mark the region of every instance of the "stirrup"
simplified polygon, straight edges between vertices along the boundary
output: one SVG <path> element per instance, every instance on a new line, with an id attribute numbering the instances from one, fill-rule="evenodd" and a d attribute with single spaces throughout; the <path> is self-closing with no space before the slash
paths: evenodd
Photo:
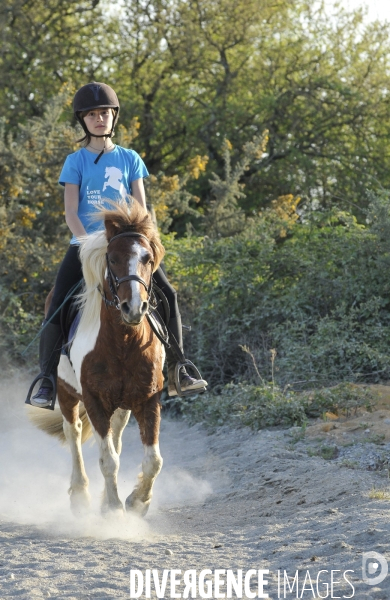
<path id="1" fill-rule="evenodd" d="M 40 373 L 33 381 L 29 389 L 25 403 L 29 405 L 34 406 L 31 402 L 31 398 L 34 388 L 39 381 L 47 379 L 51 382 L 53 390 L 53 398 L 50 405 L 46 406 L 38 407 L 41 408 L 46 408 L 44 409 L 54 410 L 55 406 L 56 399 L 57 393 L 57 389 L 56 378 L 51 374 L 46 376 L 44 373 Z"/>
<path id="2" fill-rule="evenodd" d="M 194 364 L 190 360 L 186 359 L 183 361 L 176 363 L 174 376 L 175 384 L 177 392 L 177 396 L 182 397 L 190 396 L 191 395 L 203 393 L 206 391 L 206 387 L 196 390 L 196 392 L 193 390 L 186 391 L 181 389 L 180 378 L 180 371 L 182 367 L 189 367 L 196 379 L 203 379 L 200 372 Z"/>

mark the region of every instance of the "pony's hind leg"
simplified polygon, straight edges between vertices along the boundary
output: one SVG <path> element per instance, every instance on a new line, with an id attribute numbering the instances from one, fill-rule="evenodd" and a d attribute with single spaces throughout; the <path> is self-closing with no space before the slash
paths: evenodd
<path id="1" fill-rule="evenodd" d="M 61 410 L 63 417 L 63 431 L 70 448 L 72 457 L 72 471 L 69 492 L 72 512 L 76 515 L 82 514 L 89 508 L 90 500 L 90 496 L 88 490 L 89 481 L 85 469 L 82 453 L 82 430 L 83 426 L 79 413 L 79 406 L 80 396 L 70 385 L 59 379 L 58 388 L 58 397 Z"/>
<path id="2" fill-rule="evenodd" d="M 138 481 L 133 491 L 126 500 L 125 506 L 127 511 L 133 511 L 143 516 L 147 513 L 151 501 L 153 484 L 162 467 L 163 461 L 160 453 L 158 440 L 159 438 L 160 414 L 159 394 L 150 399 L 147 404 L 134 411 L 134 413 L 139 425 L 141 437 L 144 447 L 144 458 L 142 462 L 142 471 L 138 476 Z"/>

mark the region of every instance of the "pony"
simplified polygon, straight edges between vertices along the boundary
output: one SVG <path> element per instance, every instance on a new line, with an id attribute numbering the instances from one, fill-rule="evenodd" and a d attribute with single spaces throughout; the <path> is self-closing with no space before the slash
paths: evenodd
<path id="1" fill-rule="evenodd" d="M 80 251 L 85 286 L 79 298 L 81 317 L 68 354 L 61 356 L 58 373 L 58 400 L 60 411 L 31 410 L 34 425 L 70 444 L 72 467 L 69 493 L 72 511 L 77 514 L 88 509 L 90 498 L 88 490 L 89 483 L 82 456 L 82 444 L 93 433 L 99 448 L 99 464 L 105 481 L 102 505 L 102 512 L 123 511 L 123 505 L 118 495 L 117 480 L 122 443 L 121 437 L 132 411 L 139 427 L 141 440 L 144 446 L 144 456 L 137 484 L 125 503 L 125 510 L 145 515 L 151 502 L 153 484 L 162 467 L 163 461 L 159 450 L 160 398 L 163 386 L 162 370 L 165 356 L 164 346 L 154 333 L 147 319 L 153 276 L 165 253 L 157 231 L 150 217 L 137 202 L 133 201 L 130 206 L 126 203 L 98 209 L 100 218 L 104 220 L 105 230 L 88 236 L 82 240 Z"/>

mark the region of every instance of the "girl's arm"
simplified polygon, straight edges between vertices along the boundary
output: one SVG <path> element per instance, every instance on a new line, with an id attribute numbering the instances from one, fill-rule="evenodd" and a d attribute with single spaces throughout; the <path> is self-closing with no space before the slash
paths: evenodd
<path id="1" fill-rule="evenodd" d="M 79 198 L 79 186 L 76 184 L 65 183 L 65 191 L 64 195 L 65 207 L 65 219 L 68 226 L 70 230 L 74 236 L 79 237 L 87 235 L 85 229 L 78 216 Z"/>
<path id="2" fill-rule="evenodd" d="M 147 209 L 146 206 L 146 199 L 143 181 L 143 178 L 141 178 L 131 182 L 132 196 L 133 197 L 139 202 L 146 212 Z"/>

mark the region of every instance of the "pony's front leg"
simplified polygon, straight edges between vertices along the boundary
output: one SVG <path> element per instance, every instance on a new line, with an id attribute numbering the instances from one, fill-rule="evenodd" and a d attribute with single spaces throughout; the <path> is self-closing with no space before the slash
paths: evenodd
<path id="1" fill-rule="evenodd" d="M 116 409 L 111 418 L 111 422 L 112 440 L 114 447 L 115 451 L 118 456 L 118 469 L 119 467 L 119 458 L 121 453 L 122 447 L 122 435 L 123 431 L 127 424 L 130 417 L 131 411 L 123 409 Z M 102 511 L 105 512 L 110 509 L 110 503 L 108 493 L 108 488 L 106 483 L 103 493 L 102 504 Z M 120 508 L 122 511 L 122 504 Z"/>
<path id="2" fill-rule="evenodd" d="M 79 409 L 80 396 L 70 385 L 59 379 L 58 382 L 58 397 L 61 410 L 63 417 L 63 431 L 70 448 L 72 457 L 72 471 L 69 492 L 72 512 L 76 515 L 84 514 L 89 508 L 90 498 L 88 490 L 89 481 L 85 469 L 82 453 L 82 431 L 83 425 L 80 418 Z"/>
<path id="3" fill-rule="evenodd" d="M 157 394 L 144 405 L 133 411 L 139 425 L 141 437 L 144 447 L 144 458 L 142 462 L 142 471 L 138 476 L 138 482 L 133 491 L 126 500 L 125 506 L 127 511 L 133 511 L 143 516 L 147 513 L 151 501 L 153 484 L 162 467 L 163 461 L 159 448 L 160 406 L 159 402 L 160 394 Z"/>
<path id="4" fill-rule="evenodd" d="M 115 448 L 112 431 L 110 430 L 105 437 L 101 437 L 95 429 L 94 435 L 99 447 L 100 458 L 99 459 L 99 463 L 105 482 L 105 486 L 103 494 L 102 507 L 102 512 L 117 511 L 123 512 L 123 506 L 119 498 L 117 484 L 117 476 L 119 468 L 119 455 Z"/>
<path id="5" fill-rule="evenodd" d="M 123 506 L 118 496 L 117 481 L 117 476 L 119 468 L 119 455 L 115 447 L 111 425 L 111 418 L 114 413 L 109 414 L 104 408 L 98 397 L 83 388 L 83 398 L 99 450 L 99 465 L 105 481 L 105 487 L 103 495 L 102 512 L 115 511 L 119 511 L 123 513 Z"/>
<path id="6" fill-rule="evenodd" d="M 119 455 L 121 454 L 122 446 L 122 433 L 128 422 L 130 417 L 131 411 L 119 408 L 115 410 L 115 411 L 111 418 L 111 426 L 114 446 L 117 453 Z"/>

